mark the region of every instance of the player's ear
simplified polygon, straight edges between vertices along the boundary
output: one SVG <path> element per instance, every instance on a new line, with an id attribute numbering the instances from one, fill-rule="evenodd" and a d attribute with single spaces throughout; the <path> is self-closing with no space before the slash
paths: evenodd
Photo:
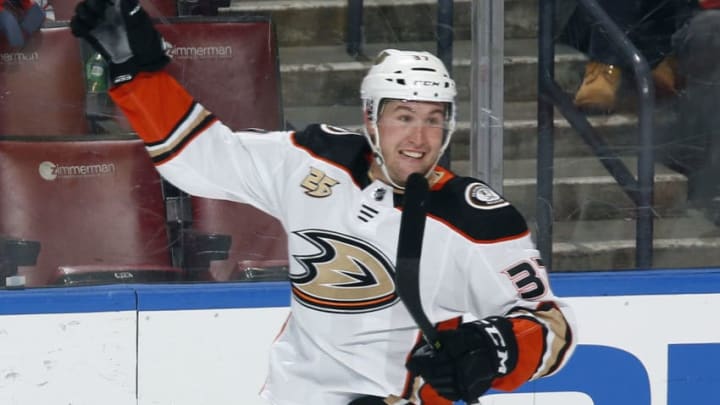
<path id="1" fill-rule="evenodd" d="M 369 117 L 369 113 L 365 108 L 363 111 L 363 118 L 364 124 L 368 134 L 374 137 L 374 130 L 373 126 Z"/>

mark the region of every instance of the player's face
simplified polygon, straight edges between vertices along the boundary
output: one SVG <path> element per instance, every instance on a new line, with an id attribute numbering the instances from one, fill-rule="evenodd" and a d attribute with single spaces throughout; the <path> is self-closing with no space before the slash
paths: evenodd
<path id="1" fill-rule="evenodd" d="M 388 173 L 394 182 L 399 185 L 404 185 L 408 176 L 414 172 L 425 173 L 429 171 L 438 158 L 443 141 L 444 112 L 445 108 L 444 103 L 434 102 L 423 102 L 392 100 L 385 104 L 377 124 L 380 135 L 380 146 L 387 168 Z M 382 171 L 374 161 L 373 174 L 378 178 L 384 178 Z"/>

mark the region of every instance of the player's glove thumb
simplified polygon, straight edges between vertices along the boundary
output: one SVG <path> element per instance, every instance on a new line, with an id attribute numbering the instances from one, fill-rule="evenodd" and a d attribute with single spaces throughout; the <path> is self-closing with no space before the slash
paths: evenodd
<path id="1" fill-rule="evenodd" d="M 162 38 L 153 25 L 149 16 L 140 6 L 137 0 L 84 0 L 76 6 L 75 13 L 70 24 L 73 34 L 78 37 L 83 38 L 108 61 L 111 79 L 114 85 L 129 81 L 138 73 L 144 71 L 156 71 L 161 69 L 170 61 L 165 52 Z"/>
<path id="2" fill-rule="evenodd" d="M 420 376 L 442 396 L 452 401 L 461 400 L 472 403 L 489 389 L 494 379 L 512 372 L 517 363 L 517 345 L 511 322 L 504 317 L 491 317 L 480 321 L 461 324 L 458 329 L 438 332 L 438 339 L 441 344 L 441 350 L 434 350 L 430 345 L 424 344 L 414 349 L 406 366 L 411 373 Z"/>

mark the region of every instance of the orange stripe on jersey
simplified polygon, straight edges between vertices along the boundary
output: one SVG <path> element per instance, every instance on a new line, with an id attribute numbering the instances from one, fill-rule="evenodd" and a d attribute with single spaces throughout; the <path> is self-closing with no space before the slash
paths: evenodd
<path id="1" fill-rule="evenodd" d="M 148 73 L 140 73 L 131 81 L 119 86 L 113 87 L 109 92 L 112 99 L 121 109 L 138 135 L 147 143 L 155 143 L 163 140 L 169 136 L 178 123 L 185 115 L 193 102 L 193 98 L 189 94 L 174 78 L 164 71 Z"/>
<path id="2" fill-rule="evenodd" d="M 543 362 L 538 368 L 533 378 L 537 378 L 554 373 L 563 363 L 568 350 L 572 347 L 574 337 L 566 319 L 561 311 L 554 302 L 541 302 L 534 311 L 526 308 L 515 308 L 508 313 L 514 318 L 534 319 L 543 324 L 547 333 L 545 346 L 545 354 L 543 358 Z"/>
<path id="3" fill-rule="evenodd" d="M 313 303 L 330 308 L 343 308 L 364 307 L 370 305 L 374 305 L 392 302 L 397 298 L 397 294 L 389 294 L 378 299 L 366 300 L 355 302 L 344 302 L 320 299 L 306 294 L 301 291 L 296 287 L 292 286 L 293 293 L 297 295 L 305 301 Z"/>
<path id="4" fill-rule="evenodd" d="M 430 176 L 429 182 L 431 191 L 436 191 L 442 189 L 446 183 L 456 177 L 453 173 L 446 169 L 440 166 L 436 166 L 433 172 Z"/>
<path id="5" fill-rule="evenodd" d="M 536 322 L 528 319 L 512 318 L 513 331 L 516 337 L 518 349 L 518 360 L 517 365 L 511 373 L 505 376 L 495 379 L 492 384 L 493 388 L 506 391 L 514 390 L 530 379 L 536 371 L 541 361 L 544 350 L 545 341 L 543 327 Z"/>

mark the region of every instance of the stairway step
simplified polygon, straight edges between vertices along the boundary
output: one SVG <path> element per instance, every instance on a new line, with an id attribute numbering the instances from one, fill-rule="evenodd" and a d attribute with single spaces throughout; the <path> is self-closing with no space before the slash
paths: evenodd
<path id="1" fill-rule="evenodd" d="M 280 68 L 283 90 L 283 102 L 286 107 L 292 107 L 314 105 L 359 105 L 359 89 L 362 78 L 372 64 L 368 61 L 356 61 L 346 54 L 344 47 L 334 46 L 315 46 L 311 47 L 282 48 L 279 50 Z M 504 96 L 507 101 L 523 101 L 537 99 L 537 43 L 531 39 L 509 39 L 505 43 Z M 568 91 L 574 91 L 581 79 L 586 57 L 573 49 L 563 45 L 556 45 L 555 79 L 560 86 Z M 458 100 L 470 100 L 471 41 L 455 41 L 452 75 L 458 84 Z M 368 45 L 369 54 L 374 55 L 383 49 L 395 47 L 406 49 L 416 49 L 433 50 L 436 44 L 428 42 L 409 42 L 401 44 L 389 43 Z"/>
<path id="2" fill-rule="evenodd" d="M 633 218 L 635 213 L 635 205 L 595 157 L 555 158 L 554 167 L 554 198 L 553 205 L 554 217 L 557 221 Z M 528 218 L 534 218 L 536 198 L 536 161 L 532 159 L 517 159 L 504 161 L 504 171 L 503 194 L 510 201 Z M 655 167 L 654 210 L 658 216 L 680 216 L 687 207 L 687 178 L 658 163 Z M 462 175 L 470 175 L 471 169 L 470 162 L 463 160 L 453 160 L 451 166 L 453 171 Z M 633 157 L 623 157 L 622 159 L 632 173 L 636 173 L 637 159 Z"/>
<path id="3" fill-rule="evenodd" d="M 553 224 L 553 270 L 558 271 L 587 270 L 608 270 L 631 269 L 635 267 L 636 242 L 634 238 L 636 222 L 632 220 L 596 220 L 598 221 L 557 222 Z M 720 229 L 695 210 L 689 210 L 686 216 L 658 218 L 654 221 L 653 268 L 694 267 L 715 267 L 720 261 Z"/>
<path id="4" fill-rule="evenodd" d="M 537 155 L 537 137 L 538 133 L 537 114 L 537 102 L 505 102 L 504 107 L 504 159 L 533 158 Z M 639 121 L 635 112 L 637 108 L 635 103 L 619 106 L 616 113 L 605 115 L 588 115 L 587 119 L 605 145 L 608 150 L 619 155 L 636 155 L 640 147 L 639 132 Z M 655 130 L 655 152 L 658 157 L 673 147 L 673 143 L 667 140 L 677 140 L 677 104 L 672 100 L 660 100 L 656 102 L 653 123 Z M 554 128 L 553 133 L 554 151 L 555 157 L 584 156 L 594 155 L 590 147 L 557 109 L 554 115 Z M 458 104 L 459 120 L 451 151 L 453 159 L 469 160 L 471 126 L 470 117 L 470 104 L 462 101 Z"/>
<path id="5" fill-rule="evenodd" d="M 279 45 L 286 46 L 345 45 L 347 14 L 347 0 L 288 0 L 256 1 L 234 0 L 229 7 L 219 9 L 220 15 L 270 15 L 275 24 Z M 434 41 L 436 37 L 437 0 L 364 0 L 363 31 L 364 39 L 367 43 L 421 41 Z M 530 38 L 535 36 L 537 31 L 537 0 L 505 0 L 505 37 L 510 38 Z M 454 0 L 453 36 L 457 40 L 471 40 L 471 0 Z"/>

